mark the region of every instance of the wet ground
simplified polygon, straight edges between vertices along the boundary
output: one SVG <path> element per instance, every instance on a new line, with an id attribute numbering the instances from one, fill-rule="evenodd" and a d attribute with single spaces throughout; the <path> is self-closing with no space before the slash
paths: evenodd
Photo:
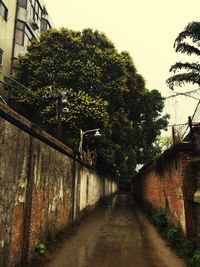
<path id="1" fill-rule="evenodd" d="M 75 234 L 66 239 L 64 243 L 51 255 L 51 261 L 40 266 L 44 267 L 185 267 L 185 264 L 172 253 L 143 214 L 136 207 L 130 195 L 126 194 L 118 194 L 104 207 L 99 209 L 90 215 L 78 229 Z"/>

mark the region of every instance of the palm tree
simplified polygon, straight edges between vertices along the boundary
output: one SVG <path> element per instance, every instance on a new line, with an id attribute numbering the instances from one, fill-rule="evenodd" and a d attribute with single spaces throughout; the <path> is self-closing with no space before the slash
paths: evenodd
<path id="1" fill-rule="evenodd" d="M 170 71 L 174 73 L 174 75 L 167 79 L 167 83 L 169 87 L 169 88 L 173 90 L 175 86 L 181 86 L 187 83 L 197 84 L 200 85 L 200 62 L 199 64 L 198 62 L 199 61 L 191 63 L 187 62 L 183 63 L 182 62 L 178 62 L 171 66 Z M 200 56 L 200 22 L 192 22 L 187 25 L 187 26 L 178 36 L 175 41 L 174 46 L 176 52 L 180 52 L 189 55 L 193 55 Z"/>

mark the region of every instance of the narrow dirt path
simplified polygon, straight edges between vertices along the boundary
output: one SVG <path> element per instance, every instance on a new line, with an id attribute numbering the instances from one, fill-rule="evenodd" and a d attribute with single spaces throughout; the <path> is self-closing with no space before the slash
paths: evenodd
<path id="1" fill-rule="evenodd" d="M 50 262 L 39 266 L 43 267 L 186 267 L 183 261 L 174 255 L 159 236 L 157 232 L 142 213 L 138 211 L 133 202 L 131 196 L 124 194 L 119 194 L 113 198 L 111 202 L 105 207 L 100 209 L 92 214 L 81 226 L 76 233 L 67 239 L 51 256 Z"/>

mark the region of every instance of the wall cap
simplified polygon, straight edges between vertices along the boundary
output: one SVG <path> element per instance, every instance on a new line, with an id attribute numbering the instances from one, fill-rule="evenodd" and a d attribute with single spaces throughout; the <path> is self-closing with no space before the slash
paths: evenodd
<path id="1" fill-rule="evenodd" d="M 189 154 L 193 153 L 193 148 L 192 144 L 188 143 L 184 142 L 186 143 L 182 143 L 176 144 L 172 146 L 163 152 L 158 158 L 154 158 L 150 160 L 144 165 L 143 166 L 136 175 L 134 175 L 132 179 L 134 179 L 144 174 L 150 169 L 151 169 L 156 166 L 159 162 L 160 161 L 165 161 L 174 160 L 177 155 L 178 154 L 182 152 L 189 152 Z"/>
<path id="2" fill-rule="evenodd" d="M 61 153 L 62 153 L 73 159 L 81 165 L 81 166 L 96 172 L 97 173 L 105 177 L 105 174 L 100 171 L 94 167 L 89 165 L 76 157 L 73 152 L 73 150 L 57 139 L 29 120 L 22 115 L 18 113 L 10 107 L 2 102 L 0 100 L 0 117 L 8 121 L 24 131 L 50 146 L 52 147 Z M 109 178 L 110 180 L 115 181 L 115 179 L 111 178 Z"/>

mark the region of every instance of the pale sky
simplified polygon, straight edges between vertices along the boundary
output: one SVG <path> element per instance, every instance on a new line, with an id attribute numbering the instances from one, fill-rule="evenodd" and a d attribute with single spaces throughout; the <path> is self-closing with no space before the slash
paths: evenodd
<path id="1" fill-rule="evenodd" d="M 131 55 L 138 71 L 146 81 L 146 87 L 151 90 L 158 89 L 163 96 L 171 94 L 165 82 L 170 75 L 168 71 L 171 65 L 175 63 L 178 57 L 173 48 L 174 41 L 178 34 L 187 26 L 188 22 L 195 21 L 200 21 L 200 0 L 170 0 L 166 1 L 162 0 L 96 0 L 75 0 L 71 1 L 63 0 L 44 0 L 48 11 L 56 27 L 59 28 L 64 26 L 74 30 L 81 30 L 85 28 L 89 28 L 96 29 L 103 32 L 112 40 L 119 52 L 124 50 L 128 51 Z M 192 114 L 198 101 L 184 97 L 177 97 L 176 100 L 166 100 L 166 112 L 171 113 L 171 123 L 182 123 L 187 121 L 187 116 Z"/>

